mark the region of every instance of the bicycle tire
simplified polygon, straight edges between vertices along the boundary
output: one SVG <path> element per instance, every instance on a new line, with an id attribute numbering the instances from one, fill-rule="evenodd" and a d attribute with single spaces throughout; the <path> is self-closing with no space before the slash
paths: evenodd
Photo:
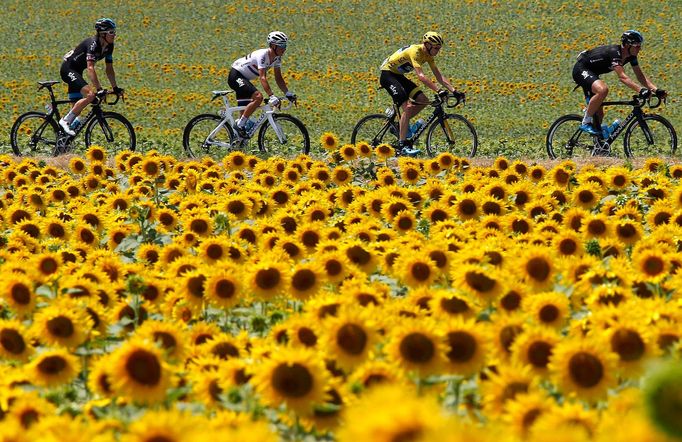
<path id="1" fill-rule="evenodd" d="M 131 123 L 123 115 L 113 112 L 103 112 L 101 117 L 96 117 L 91 120 L 85 130 L 85 144 L 87 149 L 93 145 L 98 145 L 104 148 L 107 152 L 116 154 L 121 151 L 126 150 L 134 151 L 136 146 L 136 137 L 134 129 Z M 111 124 L 115 121 L 119 123 L 124 127 L 120 128 L 117 124 Z"/>
<path id="2" fill-rule="evenodd" d="M 551 159 L 564 158 L 573 158 L 577 156 L 591 156 L 595 146 L 593 136 L 581 131 L 579 127 L 582 123 L 582 116 L 575 114 L 569 114 L 560 117 L 552 123 L 548 131 L 546 139 L 546 149 L 548 154 Z"/>
<path id="3" fill-rule="evenodd" d="M 310 141 L 307 129 L 303 123 L 294 116 L 287 114 L 275 114 L 273 117 L 278 126 L 283 130 L 284 140 L 280 140 L 275 130 L 267 119 L 259 129 L 258 140 L 258 146 L 261 152 L 266 153 L 276 153 L 285 156 L 295 156 L 301 154 L 309 154 L 310 150 Z"/>
<path id="4" fill-rule="evenodd" d="M 41 112 L 26 112 L 18 117 L 15 121 L 11 129 L 10 136 L 10 142 L 13 152 L 19 156 L 27 156 L 54 155 L 59 132 L 59 128 L 53 117 Z M 26 128 L 27 122 L 39 119 L 42 121 L 35 128 Z M 31 135 L 26 144 L 21 136 L 23 130 L 28 136 L 30 130 Z M 45 146 L 44 149 L 37 146 Z M 49 130 L 49 134 L 45 132 Z"/>
<path id="5" fill-rule="evenodd" d="M 374 148 L 383 143 L 390 144 L 395 146 L 398 142 L 399 129 L 397 123 L 394 123 L 392 129 L 389 125 L 390 120 L 386 115 L 380 114 L 370 114 L 360 119 L 353 129 L 351 136 L 351 145 L 363 141 L 368 143 Z"/>
<path id="6" fill-rule="evenodd" d="M 624 147 L 625 155 L 630 158 L 640 155 L 647 156 L 673 156 L 677 148 L 677 134 L 672 124 L 665 118 L 656 114 L 647 114 L 642 116 L 653 139 L 647 139 L 648 135 L 642 129 L 640 122 L 636 119 L 629 125 L 624 134 Z M 663 126 L 662 129 L 658 123 Z"/>
<path id="7" fill-rule="evenodd" d="M 188 156 L 193 158 L 203 154 L 216 158 L 221 158 L 228 153 L 229 147 L 224 150 L 220 149 L 224 146 L 211 145 L 207 143 L 207 139 L 211 132 L 216 128 L 223 118 L 215 114 L 200 114 L 191 119 L 187 124 L 183 132 L 183 146 L 185 151 Z M 221 140 L 221 138 L 216 139 L 216 143 L 225 144 L 232 147 L 235 140 L 235 135 L 233 130 L 229 124 L 223 124 L 224 131 L 220 130 L 215 135 L 222 134 L 222 138 L 227 137 L 227 141 Z M 205 127 L 202 123 L 208 123 Z M 211 146 L 216 147 L 211 150 Z"/>
<path id="8" fill-rule="evenodd" d="M 476 153 L 478 145 L 478 137 L 475 129 L 472 123 L 462 115 L 456 114 L 445 114 L 442 119 L 435 119 L 428 129 L 426 144 L 426 150 L 428 155 L 433 157 L 442 152 L 449 152 L 457 156 L 463 156 L 474 157 Z"/>

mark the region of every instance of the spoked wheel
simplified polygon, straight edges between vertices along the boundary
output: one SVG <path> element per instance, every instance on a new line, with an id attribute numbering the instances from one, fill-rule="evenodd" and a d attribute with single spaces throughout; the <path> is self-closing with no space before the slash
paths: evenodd
<path id="1" fill-rule="evenodd" d="M 547 136 L 546 143 L 546 147 L 549 157 L 553 159 L 564 158 L 588 157 L 592 155 L 595 144 L 593 136 L 580 130 L 579 128 L 582 122 L 582 117 L 576 114 L 562 116 L 550 126 Z"/>
<path id="2" fill-rule="evenodd" d="M 310 141 L 308 131 L 302 122 L 291 115 L 285 114 L 275 114 L 273 117 L 277 127 L 273 127 L 268 120 L 264 122 L 259 131 L 258 138 L 258 146 L 262 153 L 274 154 L 291 157 L 301 154 L 308 154 L 310 151 Z"/>
<path id="3" fill-rule="evenodd" d="M 18 117 L 11 130 L 10 136 L 10 140 L 13 152 L 17 155 L 24 156 L 52 156 L 54 153 L 59 131 L 57 124 L 52 118 L 48 118 L 46 114 L 38 112 L 28 112 Z"/>
<path id="4" fill-rule="evenodd" d="M 203 114 L 195 117 L 188 123 L 184 130 L 183 137 L 183 146 L 186 152 L 189 157 L 198 157 L 206 155 L 219 159 L 228 154 L 232 149 L 235 138 L 232 128 L 227 124 L 218 127 L 223 118 L 214 114 Z"/>
<path id="5" fill-rule="evenodd" d="M 474 127 L 465 117 L 455 114 L 445 114 L 442 121 L 436 120 L 432 123 L 427 135 L 426 150 L 428 155 L 432 157 L 443 152 L 449 152 L 457 156 L 467 156 L 472 157 L 475 155 L 478 145 L 478 141 L 477 134 Z"/>
<path id="6" fill-rule="evenodd" d="M 132 125 L 126 118 L 119 114 L 112 112 L 103 112 L 101 117 L 96 117 L 92 119 L 86 128 L 85 133 L 85 143 L 87 148 L 93 145 L 97 145 L 103 147 L 107 152 L 116 154 L 121 151 L 127 150 L 134 151 L 136 146 L 136 136 Z"/>
<path id="7" fill-rule="evenodd" d="M 398 144 L 399 129 L 397 121 L 391 122 L 389 118 L 382 114 L 373 114 L 364 117 L 355 125 L 351 137 L 351 143 L 366 142 L 373 148 L 383 143 L 394 145 Z"/>
<path id="8" fill-rule="evenodd" d="M 676 153 L 677 145 L 677 136 L 674 128 L 668 120 L 659 115 L 643 115 L 643 125 L 636 118 L 633 122 L 627 129 L 624 138 L 624 146 L 626 157 L 655 157 L 672 156 Z"/>

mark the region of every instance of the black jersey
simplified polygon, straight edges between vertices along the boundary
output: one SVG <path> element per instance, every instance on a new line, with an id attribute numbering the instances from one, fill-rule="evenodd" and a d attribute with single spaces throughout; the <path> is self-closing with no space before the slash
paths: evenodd
<path id="1" fill-rule="evenodd" d="M 581 52 L 577 62 L 580 66 L 592 72 L 597 75 L 605 74 L 611 71 L 617 66 L 622 66 L 629 63 L 634 66 L 639 65 L 636 56 L 631 56 L 622 61 L 621 46 L 617 44 L 611 45 L 600 46 L 593 49 Z"/>
<path id="2" fill-rule="evenodd" d="M 113 56 L 114 44 L 110 44 L 104 50 L 97 36 L 93 36 L 84 40 L 73 50 L 65 54 L 63 58 L 64 63 L 68 63 L 70 68 L 75 71 L 83 72 L 87 66 L 87 61 L 97 61 L 103 59 L 108 63 L 113 63 Z"/>

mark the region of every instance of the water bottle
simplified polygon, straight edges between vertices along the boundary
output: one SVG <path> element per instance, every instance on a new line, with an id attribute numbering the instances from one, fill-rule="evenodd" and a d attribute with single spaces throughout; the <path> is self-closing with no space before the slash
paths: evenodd
<path id="1" fill-rule="evenodd" d="M 248 118 L 246 123 L 245 124 L 245 128 L 246 132 L 250 132 L 251 130 L 254 126 L 255 125 L 255 121 L 250 118 Z"/>
<path id="2" fill-rule="evenodd" d="M 46 113 L 49 114 L 52 112 L 52 105 L 51 103 L 47 103 L 45 106 Z"/>
<path id="3" fill-rule="evenodd" d="M 70 125 L 70 128 L 75 131 L 80 126 L 81 122 L 81 121 L 79 117 L 75 117 L 73 121 Z"/>
<path id="4" fill-rule="evenodd" d="M 610 125 L 606 125 L 606 124 L 602 125 L 602 134 L 605 139 L 611 136 L 619 126 L 620 125 L 620 121 L 621 120 L 617 119 Z"/>

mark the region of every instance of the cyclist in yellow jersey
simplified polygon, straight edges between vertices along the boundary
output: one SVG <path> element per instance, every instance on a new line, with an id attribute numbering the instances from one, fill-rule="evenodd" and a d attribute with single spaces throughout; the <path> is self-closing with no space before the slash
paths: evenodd
<path id="1" fill-rule="evenodd" d="M 453 86 L 444 78 L 434 62 L 434 58 L 439 52 L 443 44 L 443 37 L 437 32 L 426 32 L 422 38 L 422 43 L 404 47 L 385 59 L 381 66 L 380 84 L 389 92 L 395 104 L 403 109 L 399 124 L 400 128 L 398 149 L 401 154 L 410 156 L 415 155 L 420 151 L 411 148 L 411 142 L 407 138 L 410 119 L 416 115 L 428 104 L 427 99 L 417 85 L 404 76 L 413 71 L 419 80 L 430 89 L 436 92 L 440 98 L 446 98 L 448 91 L 457 94 Z M 424 62 L 428 64 L 436 79 L 445 89 L 441 89 L 423 73 L 422 66 Z"/>

